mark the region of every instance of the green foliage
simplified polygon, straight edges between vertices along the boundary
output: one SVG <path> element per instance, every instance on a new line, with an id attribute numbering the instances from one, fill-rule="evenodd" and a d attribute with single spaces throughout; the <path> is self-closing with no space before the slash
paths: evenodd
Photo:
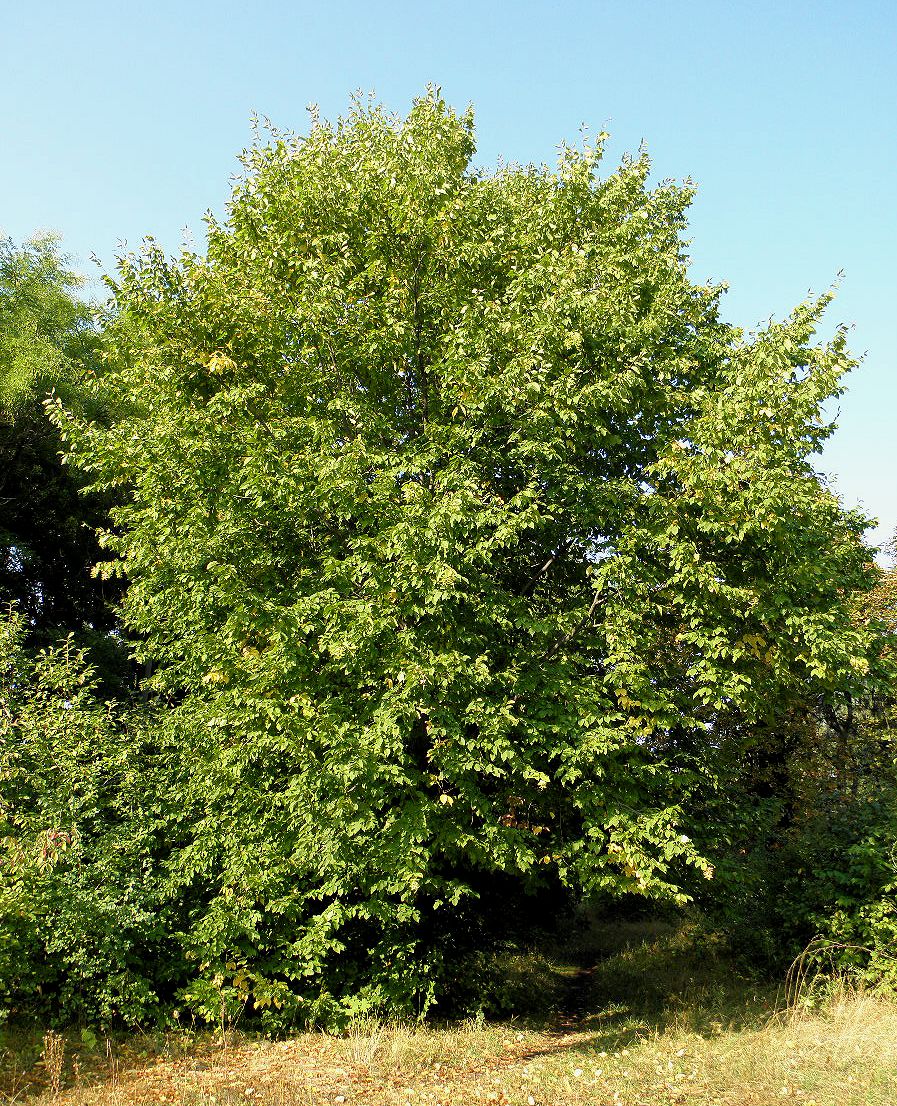
<path id="1" fill-rule="evenodd" d="M 0 418 L 7 420 L 26 403 L 41 399 L 54 386 L 70 392 L 73 361 L 81 359 L 92 344 L 93 334 L 91 311 L 75 297 L 82 281 L 68 266 L 58 247 L 58 240 L 53 234 L 34 238 L 19 248 L 9 239 L 0 240 Z"/>
<path id="2" fill-rule="evenodd" d="M 759 787 L 757 776 L 745 776 L 739 803 L 723 792 L 705 814 L 713 819 L 720 852 L 715 886 L 701 897 L 703 906 L 726 931 L 737 953 L 781 977 L 790 963 L 812 944 L 813 953 L 801 961 L 801 971 L 843 969 L 866 981 L 895 983 L 894 939 L 897 916 L 897 870 L 893 845 L 897 837 L 897 785 L 893 741 L 885 704 L 870 702 L 839 712 L 830 707 L 805 717 L 780 744 L 772 778 Z"/>
<path id="3" fill-rule="evenodd" d="M 43 1014 L 70 1019 L 82 1017 L 139 1022 L 158 1007 L 158 988 L 171 968 L 171 954 L 164 952 L 173 935 L 163 909 L 163 890 L 157 864 L 160 824 L 175 825 L 175 811 L 166 805 L 166 787 L 159 768 L 165 761 L 157 732 L 149 737 L 144 726 L 97 699 L 95 675 L 71 641 L 33 657 L 24 647 L 24 618 L 8 611 L 0 619 L 0 1005 L 7 1012 Z"/>
<path id="4" fill-rule="evenodd" d="M 706 910 L 724 927 L 739 954 L 780 975 L 800 955 L 800 971 L 846 971 L 866 982 L 895 984 L 894 946 L 897 892 L 894 842 L 897 838 L 897 776 L 894 743 L 895 629 L 895 572 L 874 571 L 872 589 L 853 596 L 853 623 L 870 637 L 867 669 L 859 686 L 817 687 L 776 724 L 731 736 L 720 748 L 727 755 L 727 768 L 719 774 L 717 793 L 703 795 L 703 821 L 713 827 L 702 843 L 718 856 L 716 885 L 699 896 Z"/>
<path id="5" fill-rule="evenodd" d="M 208 1018 L 241 1001 L 276 1018 L 335 1018 L 383 1008 L 426 1011 L 458 968 L 464 907 L 500 876 L 532 891 L 556 884 L 591 893 L 685 899 L 689 872 L 713 873 L 693 841 L 692 796 L 731 764 L 747 735 L 775 725 L 808 696 L 860 684 L 868 670 L 869 633 L 853 623 L 846 597 L 871 579 L 861 517 L 847 514 L 814 474 L 811 457 L 829 432 L 820 413 L 851 363 L 841 330 L 828 346 L 812 340 L 828 295 L 750 337 L 718 318 L 719 289 L 690 283 L 683 237 L 690 187 L 650 185 L 645 154 L 600 178 L 601 144 L 563 151 L 557 166 L 473 171 L 473 117 L 453 113 L 433 91 L 402 120 L 362 103 L 335 126 L 315 119 L 307 138 L 278 133 L 250 148 L 224 223 L 210 221 L 208 252 L 167 260 L 153 244 L 122 263 L 96 398 L 115 417 L 103 422 L 56 405 L 56 421 L 97 492 L 122 492 L 103 541 L 129 584 L 122 611 L 159 692 L 176 704 L 165 727 L 179 746 L 178 834 L 166 858 L 167 892 L 184 906 L 183 945 L 196 970 L 182 995 Z"/>
<path id="6" fill-rule="evenodd" d="M 813 950 L 801 970 L 844 970 L 856 979 L 893 986 L 897 980 L 894 943 L 897 936 L 897 871 L 893 849 L 897 833 L 897 804 L 893 784 L 881 784 L 875 795 L 847 796 L 833 790 L 817 808 L 807 812 L 783 830 L 772 816 L 773 806 L 766 806 L 766 832 L 756 837 L 749 848 L 741 849 L 739 859 L 721 864 L 720 885 L 715 896 L 708 896 L 707 904 L 726 931 L 733 949 L 743 958 L 782 978 L 790 963 L 809 947 Z"/>
<path id="7" fill-rule="evenodd" d="M 122 664 L 114 644 L 106 632 L 114 625 L 110 605 L 120 589 L 91 577 L 91 569 L 100 556 L 94 529 L 108 523 L 105 498 L 81 495 L 84 479 L 60 462 L 61 446 L 58 432 L 47 419 L 42 403 L 52 389 L 70 405 L 96 418 L 99 413 L 83 385 L 91 370 L 98 340 L 89 307 L 76 298 L 80 282 L 61 255 L 54 237 L 43 237 L 16 248 L 10 240 L 0 241 L 0 604 L 14 602 L 27 620 L 32 641 L 44 644 L 71 631 L 94 646 L 94 656 L 109 674 Z"/>

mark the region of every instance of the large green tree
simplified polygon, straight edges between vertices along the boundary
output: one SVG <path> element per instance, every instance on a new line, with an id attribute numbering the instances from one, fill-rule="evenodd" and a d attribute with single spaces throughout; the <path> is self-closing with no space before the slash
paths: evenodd
<path id="1" fill-rule="evenodd" d="M 840 329 L 828 345 L 813 342 L 826 295 L 750 336 L 720 320 L 718 288 L 692 284 L 683 236 L 691 187 L 650 184 L 645 154 L 600 177 L 601 144 L 562 151 L 557 167 L 472 168 L 474 122 L 429 93 L 402 119 L 360 102 L 336 125 L 315 120 L 306 138 L 279 132 L 249 149 L 224 222 L 210 221 L 207 252 L 168 260 L 153 244 L 121 265 L 99 396 L 116 417 L 109 425 L 57 410 L 73 456 L 101 490 L 125 489 L 105 541 L 130 583 L 122 609 L 183 734 L 182 817 L 191 837 L 169 860 L 173 892 L 191 906 L 184 939 L 198 966 L 187 996 L 210 1009 L 224 986 L 313 1012 L 333 1003 L 426 1005 L 453 964 L 453 918 L 501 877 L 533 889 L 550 880 L 587 891 L 682 897 L 692 871 L 712 875 L 687 816 L 692 794 L 735 758 L 730 747 L 772 730 L 815 690 L 823 696 L 864 678 L 867 640 L 844 598 L 870 581 L 862 518 L 844 512 L 813 470 L 812 457 L 830 431 L 820 412 L 851 364 Z"/>

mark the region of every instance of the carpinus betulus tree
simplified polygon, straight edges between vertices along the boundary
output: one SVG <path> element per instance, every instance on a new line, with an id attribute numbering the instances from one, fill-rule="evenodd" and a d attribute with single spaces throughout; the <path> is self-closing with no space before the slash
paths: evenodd
<path id="1" fill-rule="evenodd" d="M 171 892 L 185 903 L 184 942 L 196 968 L 185 997 L 216 1016 L 222 992 L 310 1017 L 377 1006 L 425 1009 L 458 966 L 448 936 L 459 911 L 499 876 L 534 888 L 552 879 L 587 892 L 680 896 L 689 872 L 711 867 L 695 848 L 682 804 L 717 762 L 717 735 L 787 710 L 794 697 L 863 676 L 865 647 L 843 597 L 867 581 L 861 519 L 844 513 L 816 476 L 810 458 L 828 433 L 819 412 L 850 363 L 840 331 L 829 345 L 812 344 L 825 296 L 751 337 L 719 319 L 719 289 L 691 283 L 682 235 L 691 187 L 649 184 L 644 154 L 600 177 L 601 144 L 563 149 L 556 167 L 472 168 L 473 122 L 430 91 L 402 119 L 362 101 L 335 125 L 314 119 L 307 137 L 275 132 L 249 149 L 224 220 L 209 219 L 207 251 L 167 260 L 153 244 L 121 263 L 101 383 L 111 424 L 59 417 L 75 463 L 125 493 L 105 541 L 129 584 L 123 611 L 183 734 L 183 821 L 169 863 Z"/>

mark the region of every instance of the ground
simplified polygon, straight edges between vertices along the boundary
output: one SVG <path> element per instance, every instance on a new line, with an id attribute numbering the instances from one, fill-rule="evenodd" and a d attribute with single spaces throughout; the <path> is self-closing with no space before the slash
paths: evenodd
<path id="1" fill-rule="evenodd" d="M 520 1005 L 543 1013 L 497 1023 L 479 1019 L 443 1027 L 361 1022 L 341 1035 L 306 1033 L 275 1041 L 231 1029 L 228 1033 L 162 1032 L 104 1038 L 91 1031 L 44 1035 L 39 1028 L 8 1029 L 0 1042 L 0 1103 L 102 1106 L 161 1103 L 171 1106 L 325 1106 L 679 1106 L 759 1106 L 791 1102 L 805 1106 L 893 1106 L 897 1101 L 897 999 L 860 992 L 830 992 L 823 1003 L 807 988 L 795 997 L 746 977 L 709 942 L 688 931 L 655 924 L 619 923 L 596 926 L 550 957 L 537 952 L 508 959 L 509 986 L 537 1000 Z"/>

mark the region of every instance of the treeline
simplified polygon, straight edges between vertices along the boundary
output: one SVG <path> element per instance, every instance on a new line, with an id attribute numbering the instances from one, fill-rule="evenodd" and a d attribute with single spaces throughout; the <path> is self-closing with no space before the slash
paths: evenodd
<path id="1" fill-rule="evenodd" d="M 557 166 L 473 170 L 474 124 L 429 92 L 404 119 L 362 102 L 334 125 L 315 119 L 307 137 L 274 132 L 248 150 L 224 222 L 209 218 L 207 251 L 168 258 L 152 243 L 122 259 L 103 309 L 88 311 L 55 241 L 2 245 L 0 280 L 0 998 L 13 1016 L 144 1024 L 182 1009 L 212 1022 L 240 1013 L 269 1027 L 337 1023 L 359 1013 L 490 1008 L 489 950 L 583 901 L 599 906 L 646 901 L 702 911 L 753 964 L 778 973 L 814 935 L 829 943 L 828 960 L 886 984 L 894 981 L 897 791 L 892 743 L 896 585 L 862 541 L 867 519 L 842 507 L 812 463 L 830 431 L 823 409 L 853 365 L 842 329 L 826 344 L 814 337 L 828 294 L 750 335 L 720 319 L 721 288 L 691 282 L 684 238 L 689 187 L 650 184 L 645 154 L 601 176 L 601 143 L 563 151 Z"/>

